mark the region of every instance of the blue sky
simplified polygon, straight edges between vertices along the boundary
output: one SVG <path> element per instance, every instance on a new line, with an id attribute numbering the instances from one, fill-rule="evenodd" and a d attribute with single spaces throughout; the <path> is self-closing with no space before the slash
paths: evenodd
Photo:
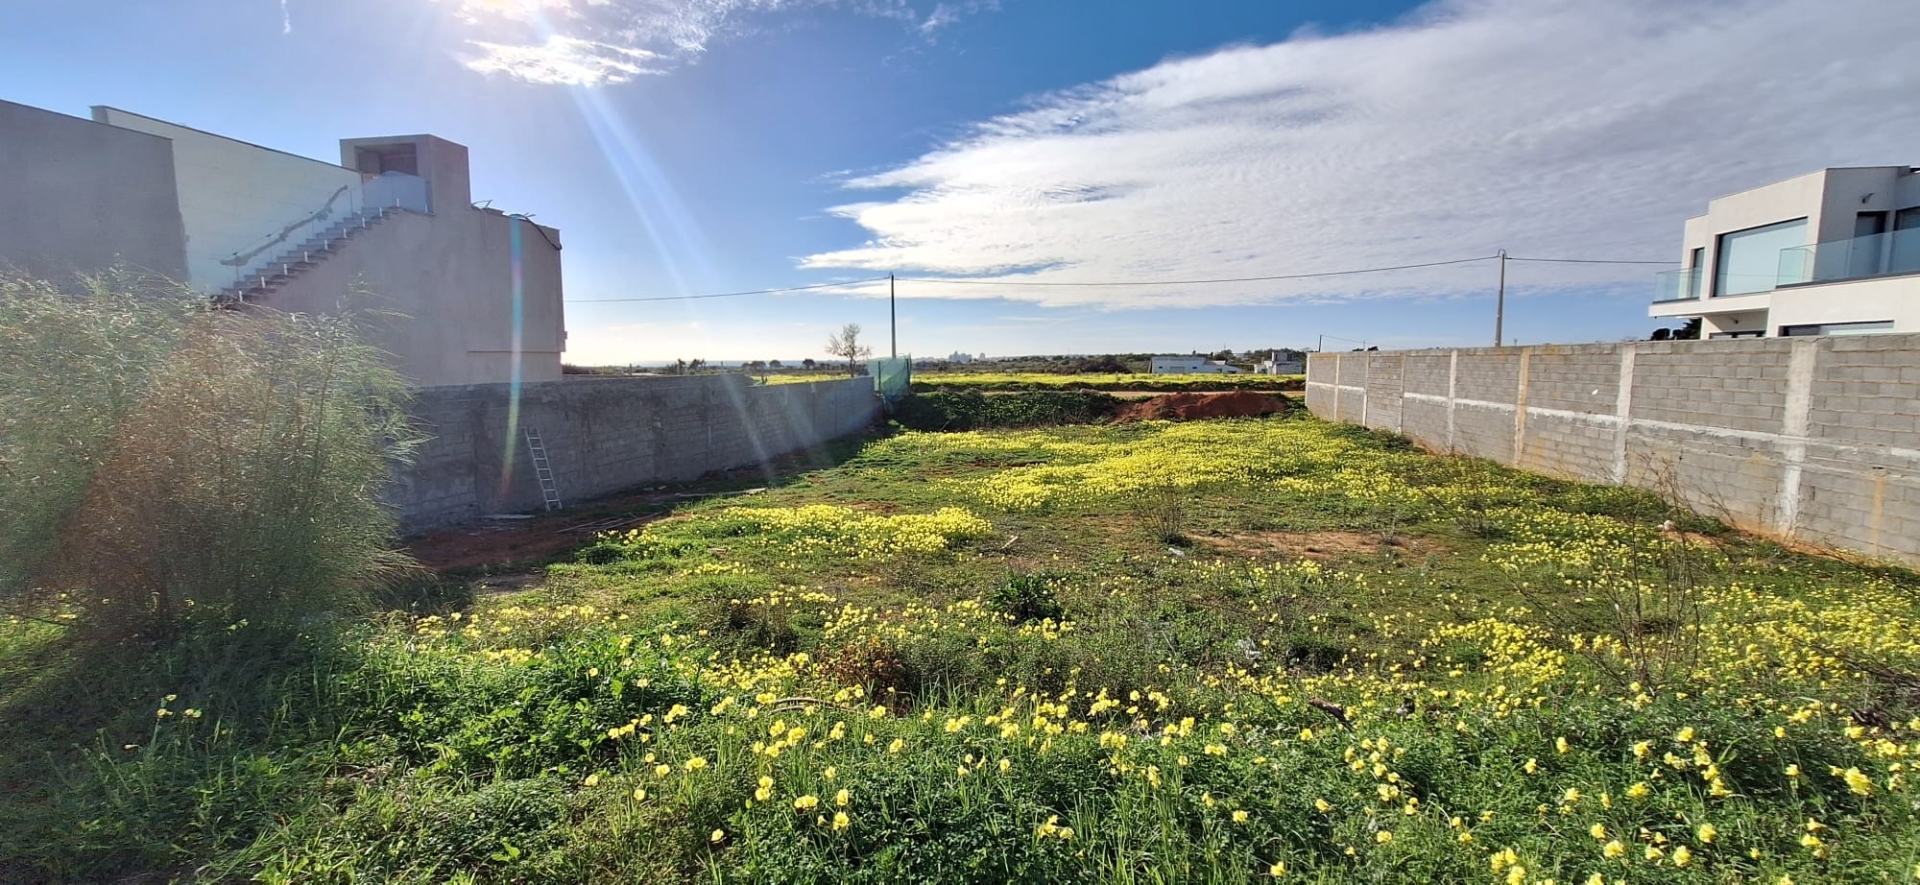
<path id="1" fill-rule="evenodd" d="M 1824 166 L 1920 162 L 1920 29 L 1904 0 L 1447 0 L 1430 4 L 1343 2 L 1045 2 L 1037 0 L 180 0 L 163 3 L 69 0 L 0 8 L 0 97 L 76 115 L 102 103 L 306 155 L 333 159 L 337 138 L 430 131 L 471 147 L 475 196 L 563 230 L 571 361 L 817 357 L 831 328 L 859 321 L 882 354 L 887 348 L 884 285 L 692 302 L 590 302 L 860 280 L 877 276 L 990 278 L 999 285 L 900 283 L 900 350 L 918 354 L 1161 351 L 1371 342 L 1384 348 L 1486 343 L 1491 337 L 1493 263 L 1264 283 L 1093 288 L 1030 283 L 1268 276 L 1430 262 L 1482 255 L 1677 260 L 1681 222 L 1715 196 Z M 1527 343 L 1645 337 L 1652 266 L 1509 264 L 1508 337 Z"/>

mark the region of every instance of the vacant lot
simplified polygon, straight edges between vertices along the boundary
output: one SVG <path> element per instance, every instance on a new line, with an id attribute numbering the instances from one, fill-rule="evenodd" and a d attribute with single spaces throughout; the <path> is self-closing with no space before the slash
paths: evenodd
<path id="1" fill-rule="evenodd" d="M 1250 882 L 1911 881 L 1919 876 L 1920 624 L 1914 574 L 1787 552 L 1629 490 L 1549 481 L 1480 462 L 1423 455 L 1392 439 L 1304 418 L 895 436 L 761 494 L 689 505 L 669 518 L 600 539 L 548 573 L 543 589 L 475 601 L 437 584 L 376 623 L 315 624 L 309 646 L 259 648 L 237 624 L 232 641 L 105 678 L 64 653 L 58 625 L 15 619 L 0 629 L 7 763 L 0 775 L 0 878 L 262 877 L 270 881 Z"/>

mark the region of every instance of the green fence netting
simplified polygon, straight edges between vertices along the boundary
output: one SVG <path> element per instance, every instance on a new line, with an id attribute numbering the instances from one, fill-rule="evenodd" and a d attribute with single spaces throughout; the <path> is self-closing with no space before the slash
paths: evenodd
<path id="1" fill-rule="evenodd" d="M 885 403 L 890 407 L 909 394 L 911 378 L 911 356 L 880 359 L 871 359 L 868 364 L 869 371 L 873 378 L 876 390 Z"/>

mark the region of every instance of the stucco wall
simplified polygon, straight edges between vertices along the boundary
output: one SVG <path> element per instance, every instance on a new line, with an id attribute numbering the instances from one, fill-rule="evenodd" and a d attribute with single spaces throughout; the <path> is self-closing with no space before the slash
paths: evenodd
<path id="1" fill-rule="evenodd" d="M 342 187 L 348 190 L 333 203 L 334 218 L 357 209 L 349 204 L 358 186 L 359 174 L 345 168 L 108 107 L 93 108 L 95 122 L 169 138 L 173 143 L 174 177 L 179 199 L 177 208 L 186 232 L 187 276 L 194 287 L 210 293 L 235 282 L 239 268 L 221 262 L 267 246 L 259 257 L 271 258 L 304 238 L 297 235 L 284 243 L 269 246 L 270 234 L 322 208 Z"/>
<path id="2" fill-rule="evenodd" d="M 1748 530 L 1801 542 L 1833 546 L 1920 566 L 1920 362 L 1920 335 L 1876 335 L 1390 352 L 1313 354 L 1309 359 L 1307 405 L 1316 416 L 1403 433 L 1429 449 L 1472 455 L 1551 475 L 1648 488 Z"/>
<path id="3" fill-rule="evenodd" d="M 10 102 L 0 101 L 0 228 L 0 260 L 39 278 L 62 281 L 77 272 L 96 272 L 120 263 L 132 269 L 183 282 L 187 275 L 182 219 L 176 201 L 174 162 L 171 143 L 164 139 Z"/>
<path id="4" fill-rule="evenodd" d="M 1920 273 L 1818 285 L 1796 286 L 1774 290 L 1768 318 L 1769 334 L 1777 334 L 1781 326 L 1790 325 L 1882 321 L 1894 321 L 1894 329 L 1902 332 L 1920 330 Z"/>
<path id="5" fill-rule="evenodd" d="M 862 430 L 874 420 L 878 405 L 870 378 L 755 387 L 740 375 L 662 379 L 642 378 L 565 380 L 521 386 L 517 428 L 508 424 L 512 393 L 508 384 L 449 387 L 421 391 L 412 411 L 432 437 L 413 464 L 402 470 L 389 498 L 408 532 L 471 521 L 489 513 L 537 511 L 542 501 L 523 433 L 530 426 L 543 438 L 564 504 L 657 483 L 691 480 L 709 471 L 763 464 L 776 456 Z"/>
<path id="6" fill-rule="evenodd" d="M 402 315 L 377 322 L 374 341 L 394 356 L 401 371 L 417 385 L 436 386 L 512 381 L 516 323 L 512 285 L 513 219 L 497 212 L 460 205 L 434 215 L 397 211 L 353 238 L 334 253 L 257 302 L 286 312 L 325 313 L 337 311 L 353 291 L 364 290 L 362 305 Z M 518 323 L 521 377 L 524 381 L 560 380 L 564 321 L 558 231 L 519 221 L 522 292 Z"/>

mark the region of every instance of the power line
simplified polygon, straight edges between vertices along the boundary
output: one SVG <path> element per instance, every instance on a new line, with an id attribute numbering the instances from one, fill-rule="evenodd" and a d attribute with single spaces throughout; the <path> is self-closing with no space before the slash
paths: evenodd
<path id="1" fill-rule="evenodd" d="M 813 290 L 888 281 L 887 277 L 876 278 L 799 286 L 770 288 L 764 289 L 734 292 L 692 295 L 602 299 L 569 299 L 568 304 L 650 302 L 693 300 L 723 298 Z"/>
<path id="2" fill-rule="evenodd" d="M 1054 287 L 1121 287 L 1198 285 L 1282 281 L 1346 276 L 1455 265 L 1494 260 L 1498 254 L 1441 261 L 1318 272 L 1231 278 L 1125 281 L 1034 281 L 993 279 L 896 277 L 897 282 L 983 286 Z M 799 286 L 779 287 L 733 292 L 675 296 L 568 300 L 575 304 L 659 302 L 713 299 L 816 290 L 890 281 L 888 276 L 865 279 Z M 1675 262 L 1547 258 L 1528 258 L 1508 256 L 1506 260 L 1554 263 L 1634 265 L 1670 265 Z"/>
<path id="3" fill-rule="evenodd" d="M 1052 282 L 1009 280 L 981 280 L 958 278 L 897 278 L 902 282 L 968 285 L 991 285 L 1037 287 L 1086 287 L 1161 286 L 1259 282 L 1342 276 L 1461 264 L 1491 260 L 1496 257 L 1490 255 L 1444 261 L 1322 272 L 1234 278 L 1143 281 Z"/>
<path id="4" fill-rule="evenodd" d="M 1670 261 L 1599 260 L 1587 259 L 1539 258 L 1531 258 L 1508 256 L 1509 261 L 1520 261 L 1558 263 L 1595 264 L 1634 265 L 1672 265 L 1677 262 Z"/>

